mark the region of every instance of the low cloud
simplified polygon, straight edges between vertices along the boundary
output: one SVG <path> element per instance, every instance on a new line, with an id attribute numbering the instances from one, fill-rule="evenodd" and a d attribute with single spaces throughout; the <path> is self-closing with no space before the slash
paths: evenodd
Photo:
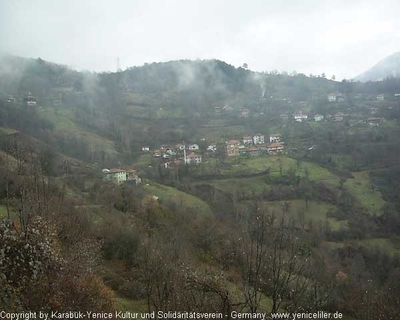
<path id="1" fill-rule="evenodd" d="M 400 23 L 397 17 L 400 5 L 397 1 L 326 1 L 285 1 L 275 2 L 256 0 L 246 3 L 242 1 L 188 1 L 180 0 L 135 2 L 126 0 L 112 1 L 78 1 L 58 2 L 47 0 L 34 1 L 0 1 L 0 26 L 2 42 L 1 51 L 28 57 L 41 58 L 68 65 L 81 70 L 115 71 L 118 57 L 122 68 L 153 62 L 184 59 L 219 59 L 238 66 L 248 62 L 250 69 L 260 71 L 281 70 L 318 74 L 325 73 L 329 76 L 335 74 L 337 78 L 350 78 L 363 71 L 382 58 L 400 50 Z"/>

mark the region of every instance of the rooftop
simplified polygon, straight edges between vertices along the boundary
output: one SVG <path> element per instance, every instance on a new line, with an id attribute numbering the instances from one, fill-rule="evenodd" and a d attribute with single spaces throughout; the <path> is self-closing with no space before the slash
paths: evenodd
<path id="1" fill-rule="evenodd" d="M 271 143 L 267 146 L 269 147 L 276 148 L 280 147 L 284 147 L 284 145 L 280 143 Z"/>
<path id="2" fill-rule="evenodd" d="M 112 168 L 107 172 L 104 173 L 123 173 L 127 171 L 125 170 L 124 170 L 116 168 Z"/>
<path id="3" fill-rule="evenodd" d="M 185 157 L 188 158 L 196 158 L 201 156 L 199 155 L 194 153 L 190 153 L 190 154 Z"/>

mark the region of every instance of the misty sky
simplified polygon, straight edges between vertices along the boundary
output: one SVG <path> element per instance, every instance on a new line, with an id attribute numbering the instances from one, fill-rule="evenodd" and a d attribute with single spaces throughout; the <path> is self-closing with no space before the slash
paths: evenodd
<path id="1" fill-rule="evenodd" d="M 216 58 L 237 66 L 248 63 L 250 69 L 260 71 L 282 70 L 318 74 L 325 73 L 329 77 L 336 75 L 337 79 L 351 78 L 364 71 L 383 58 L 400 50 L 400 1 L 340 0 L 291 0 L 245 0 L 203 0 L 199 1 L 183 0 L 154 1 L 150 0 L 108 0 L 64 0 L 0 0 L 0 51 L 12 54 L 43 59 L 68 65 L 78 69 L 101 71 L 115 71 L 118 57 L 122 68 L 148 63 L 180 59 L 203 59 Z"/>

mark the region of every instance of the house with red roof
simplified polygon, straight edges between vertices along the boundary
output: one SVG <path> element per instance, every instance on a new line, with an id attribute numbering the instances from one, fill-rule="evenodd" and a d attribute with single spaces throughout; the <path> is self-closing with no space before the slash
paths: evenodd
<path id="1" fill-rule="evenodd" d="M 225 151 L 227 156 L 229 157 L 234 156 L 238 156 L 239 154 L 239 141 L 235 140 L 229 140 L 231 141 L 227 141 L 225 145 Z"/>

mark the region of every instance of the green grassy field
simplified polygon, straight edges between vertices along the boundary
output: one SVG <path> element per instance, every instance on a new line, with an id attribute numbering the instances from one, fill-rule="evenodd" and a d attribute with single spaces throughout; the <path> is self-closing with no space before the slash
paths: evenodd
<path id="1" fill-rule="evenodd" d="M 203 127 L 198 130 L 197 139 L 205 139 L 211 143 L 221 142 L 232 139 L 232 137 L 240 137 L 247 134 L 247 130 L 244 126 L 240 125 L 232 125 L 234 126 L 218 127 Z"/>
<path id="2" fill-rule="evenodd" d="M 151 162 L 152 158 L 152 154 L 151 153 L 147 153 L 145 154 L 141 154 L 135 162 L 134 164 L 137 166 L 143 167 L 147 167 Z"/>
<path id="3" fill-rule="evenodd" d="M 7 211 L 6 206 L 2 205 L 0 205 L 0 218 L 7 218 Z"/>
<path id="4" fill-rule="evenodd" d="M 292 200 L 288 201 L 289 206 L 288 209 L 288 214 L 294 219 L 299 221 L 303 220 L 304 225 L 307 227 L 311 224 L 323 224 L 328 223 L 332 230 L 338 230 L 343 228 L 347 228 L 347 221 L 339 221 L 333 218 L 326 217 L 329 210 L 333 210 L 336 208 L 334 206 L 326 203 L 321 202 L 309 201 L 308 206 L 306 206 L 306 202 L 303 200 L 297 199 L 299 200 Z M 282 214 L 284 209 L 282 201 L 261 201 L 261 207 L 262 209 L 271 213 Z"/>
<path id="5" fill-rule="evenodd" d="M 329 210 L 335 210 L 335 206 L 321 202 L 309 201 L 308 207 L 306 208 L 305 200 L 297 199 L 295 200 L 289 200 L 289 214 L 294 218 L 299 218 L 300 215 L 304 213 L 304 219 L 307 221 L 311 220 L 314 222 L 323 223 L 328 222 L 332 230 L 337 230 L 347 227 L 347 221 L 339 221 L 333 218 L 326 217 Z M 244 196 L 244 197 L 248 196 L 252 197 L 261 195 L 264 192 L 269 190 L 274 187 L 264 182 L 265 177 L 259 176 L 260 177 L 238 178 L 218 180 L 207 181 L 207 183 L 222 191 L 237 194 L 239 197 Z M 282 201 L 261 201 L 263 209 L 270 212 L 282 213 Z"/>
<path id="6" fill-rule="evenodd" d="M 296 160 L 283 156 L 265 156 L 261 157 L 236 159 L 228 159 L 229 166 L 221 168 L 220 173 L 227 176 L 257 174 L 269 169 L 272 177 L 278 177 L 280 172 L 281 167 L 283 174 L 289 170 L 295 170 L 295 174 L 302 177 L 308 175 L 310 180 L 321 182 L 329 186 L 335 187 L 339 187 L 340 178 L 328 170 L 316 164 L 308 162 L 303 162 L 297 163 Z M 354 179 L 347 179 L 344 186 L 359 202 L 369 213 L 376 215 L 382 214 L 382 209 L 385 203 L 380 192 L 375 190 L 370 180 L 368 171 L 353 172 Z M 245 178 L 239 179 L 235 178 L 217 181 L 213 181 L 212 184 L 224 190 L 232 190 L 236 188 L 240 190 L 244 189 L 248 192 L 259 193 L 265 189 L 271 187 L 262 182 L 262 178 L 254 177 L 256 178 Z"/>
<path id="7" fill-rule="evenodd" d="M 364 246 L 371 249 L 375 249 L 375 248 L 382 252 L 384 252 L 392 256 L 397 255 L 400 257 L 400 246 L 393 243 L 390 239 L 384 238 L 372 238 L 374 239 L 369 239 L 361 240 L 359 243 Z"/>
<path id="8" fill-rule="evenodd" d="M 388 120 L 389 121 L 385 121 L 383 124 L 384 127 L 394 128 L 398 128 L 399 124 L 398 121 L 394 120 Z"/>
<path id="9" fill-rule="evenodd" d="M 194 212 L 212 215 L 212 211 L 207 203 L 196 197 L 187 193 L 180 191 L 174 188 L 154 183 L 144 185 L 144 189 L 150 193 L 158 197 L 160 202 L 167 201 L 173 201 L 177 205 L 190 212 Z"/>
<path id="10" fill-rule="evenodd" d="M 295 170 L 296 175 L 303 176 L 309 175 L 308 176 L 310 180 L 321 181 L 338 186 L 339 178 L 328 170 L 312 163 L 304 162 L 297 163 L 296 160 L 283 155 L 272 156 L 268 155 L 253 158 L 229 159 L 227 161 L 228 166 L 220 168 L 221 173 L 225 175 L 246 175 L 257 174 L 269 169 L 271 177 L 280 175 L 281 167 L 283 174 L 290 170 Z"/>
<path id="11" fill-rule="evenodd" d="M 380 192 L 376 191 L 373 186 L 370 180 L 368 171 L 364 171 L 360 172 L 353 172 L 354 179 L 349 179 L 344 183 L 344 187 L 355 196 L 355 197 L 366 210 L 370 213 L 374 215 L 379 215 L 383 214 L 382 209 L 385 203 Z"/>
<path id="12" fill-rule="evenodd" d="M 353 168 L 353 163 L 352 159 L 350 155 L 339 155 L 331 154 L 330 156 L 335 167 L 336 167 L 343 170 L 351 170 L 352 166 Z"/>
<path id="13" fill-rule="evenodd" d="M 219 180 L 207 181 L 207 182 L 215 187 L 220 190 L 232 193 L 259 195 L 266 190 L 268 190 L 272 187 L 264 182 L 265 177 L 251 177 L 247 178 L 236 178 Z"/>
<path id="14" fill-rule="evenodd" d="M 400 258 L 400 245 L 398 244 L 392 243 L 394 242 L 387 238 L 373 238 L 371 239 L 365 239 L 357 241 L 351 242 L 351 244 L 356 245 L 360 245 L 366 248 L 373 249 L 377 249 L 380 251 L 392 256 L 399 256 Z M 347 244 L 344 242 L 326 242 L 329 246 L 333 250 L 341 248 L 345 246 Z"/>
<path id="15" fill-rule="evenodd" d="M 295 161 L 291 159 L 284 156 L 281 157 L 277 156 L 259 156 L 261 157 L 247 158 L 231 158 L 226 161 L 229 166 L 221 168 L 221 173 L 225 175 L 246 175 L 257 174 L 263 172 L 268 169 L 270 169 L 270 175 L 278 175 L 280 170 L 280 166 L 282 166 L 283 170 L 290 168 L 291 164 L 295 165 Z"/>
<path id="16" fill-rule="evenodd" d="M 63 108 L 57 109 L 50 107 L 42 107 L 39 113 L 41 117 L 52 122 L 54 125 L 55 129 L 59 130 L 68 131 L 77 129 L 78 127 L 74 120 L 75 117 L 72 109 Z"/>
<path id="17" fill-rule="evenodd" d="M 64 109 L 47 108 L 43 107 L 40 111 L 39 115 L 43 118 L 53 123 L 55 131 L 61 131 L 70 133 L 76 135 L 84 140 L 93 147 L 100 147 L 115 152 L 114 142 L 99 135 L 95 133 L 87 131 L 80 127 L 77 122 L 73 110 L 64 108 Z"/>

